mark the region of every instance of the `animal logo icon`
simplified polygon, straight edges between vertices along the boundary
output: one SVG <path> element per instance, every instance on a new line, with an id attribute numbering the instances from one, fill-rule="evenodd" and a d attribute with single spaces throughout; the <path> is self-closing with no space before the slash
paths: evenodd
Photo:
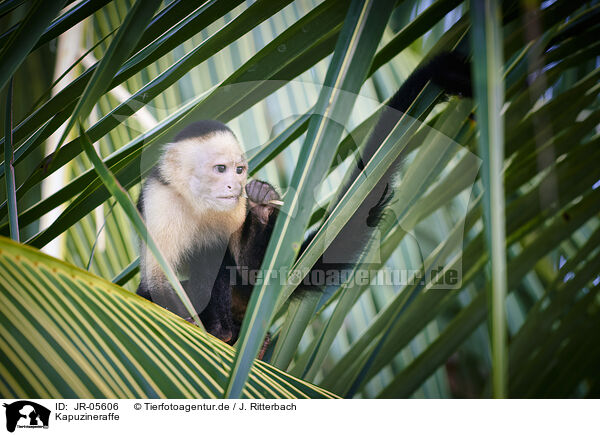
<path id="1" fill-rule="evenodd" d="M 2 404 L 6 409 L 6 427 L 9 432 L 14 432 L 17 427 L 22 428 L 35 428 L 40 427 L 47 428 L 49 424 L 49 420 L 51 411 L 45 407 L 34 402 L 25 400 L 21 400 L 8 404 Z"/>

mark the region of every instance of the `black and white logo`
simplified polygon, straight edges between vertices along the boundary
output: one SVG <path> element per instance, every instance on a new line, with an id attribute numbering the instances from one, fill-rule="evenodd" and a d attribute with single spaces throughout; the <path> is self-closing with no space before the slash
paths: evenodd
<path id="1" fill-rule="evenodd" d="M 2 404 L 6 409 L 6 427 L 9 432 L 14 432 L 16 428 L 23 429 L 48 428 L 49 420 L 51 411 L 45 407 L 34 402 L 25 400 L 21 400 L 8 404 Z"/>

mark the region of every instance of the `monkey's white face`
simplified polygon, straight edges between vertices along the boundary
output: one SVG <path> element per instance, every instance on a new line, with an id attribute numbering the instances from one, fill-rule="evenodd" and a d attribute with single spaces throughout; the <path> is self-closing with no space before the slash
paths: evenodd
<path id="1" fill-rule="evenodd" d="M 194 171 L 190 183 L 190 189 L 194 195 L 202 199 L 207 203 L 211 204 L 214 209 L 221 210 L 226 210 L 236 207 L 239 201 L 243 200 L 242 196 L 247 178 L 247 165 L 241 153 L 242 152 L 215 147 L 207 148 L 207 153 L 201 156 L 201 161 Z"/>
<path id="2" fill-rule="evenodd" d="M 242 195 L 247 179 L 247 164 L 240 147 L 234 136 L 226 132 L 217 132 L 207 137 L 186 140 L 174 145 L 167 153 L 165 160 L 172 170 L 179 165 L 179 170 L 171 171 L 177 178 L 184 177 L 183 185 L 188 187 L 187 197 L 194 204 L 204 210 L 208 208 L 221 211 L 226 211 L 236 208 L 243 199 Z M 178 164 L 172 165 L 169 162 L 171 153 L 177 156 Z"/>

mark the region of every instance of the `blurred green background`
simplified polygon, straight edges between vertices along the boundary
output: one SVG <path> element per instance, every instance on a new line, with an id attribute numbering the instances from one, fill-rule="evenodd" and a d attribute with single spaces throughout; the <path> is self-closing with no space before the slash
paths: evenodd
<path id="1" fill-rule="evenodd" d="M 79 100 L 89 105 L 90 112 L 79 117 L 98 154 L 135 202 L 141 179 L 157 148 L 186 123 L 199 117 L 217 118 L 229 124 L 247 151 L 252 175 L 285 191 L 302 162 L 302 148 L 312 146 L 310 113 L 335 73 L 332 58 L 350 48 L 339 37 L 365 23 L 353 11 L 366 6 L 369 32 L 359 34 L 360 43 L 372 43 L 373 53 L 357 52 L 355 60 L 367 73 L 352 69 L 359 95 L 336 142 L 339 146 L 319 192 L 307 192 L 308 222 L 316 227 L 355 156 L 354 152 L 376 119 L 377 111 L 419 64 L 438 52 L 455 48 L 472 57 L 475 91 L 473 100 L 452 98 L 430 109 L 440 90 L 430 89 L 416 99 L 428 108 L 411 114 L 423 124 L 400 141 L 410 149 L 399 175 L 399 196 L 407 201 L 392 206 L 400 221 L 385 224 L 383 250 L 389 270 L 419 269 L 433 261 L 462 265 L 462 286 L 455 290 L 430 290 L 426 286 L 378 285 L 328 290 L 325 298 L 271 299 L 271 305 L 251 305 L 269 320 L 268 325 L 247 324 L 236 359 L 225 358 L 235 369 L 219 376 L 214 395 L 235 395 L 235 384 L 245 381 L 244 364 L 256 355 L 253 345 L 268 328 L 274 339 L 265 361 L 290 374 L 344 397 L 596 397 L 600 394 L 599 273 L 599 106 L 600 4 L 596 1 L 447 1 L 349 2 L 340 0 L 312 1 L 162 1 L 144 22 L 140 4 L 128 0 L 47 2 L 8 0 L 0 3 L 0 120 L 3 155 L 14 158 L 15 182 L 6 177 L 9 165 L 2 164 L 1 235 L 10 237 L 7 193 L 17 192 L 13 225 L 18 223 L 19 241 L 134 292 L 137 285 L 138 238 L 127 213 L 82 150 L 83 136 L 73 127 L 59 152 L 50 159 Z M 94 324 L 76 320 L 78 311 L 61 298 L 79 300 L 81 313 L 101 310 L 75 296 L 110 284 L 71 285 L 56 265 L 47 269 L 62 279 L 52 285 L 10 256 L 37 255 L 2 240 L 0 256 L 2 297 L 14 310 L 22 293 L 41 301 L 56 296 L 56 313 L 36 317 L 41 326 L 63 337 L 57 357 L 48 357 L 50 390 L 41 389 L 32 381 L 25 355 L 48 343 L 49 337 L 25 338 L 17 348 L 14 343 L 22 318 L 5 315 L 0 343 L 0 395 L 7 397 L 153 396 L 207 397 L 202 378 L 185 388 L 116 388 L 133 373 L 158 379 L 164 370 L 194 371 L 183 356 L 176 366 L 156 367 L 156 373 L 139 374 L 140 360 L 162 358 L 159 349 L 126 356 L 105 350 L 130 346 L 126 321 L 119 337 L 93 337 Z M 143 323 L 149 348 L 166 327 L 182 347 L 204 333 L 177 334 L 170 313 L 135 301 L 133 309 L 122 301 L 138 300 L 116 291 L 114 311 Z M 82 380 L 97 368 L 84 341 L 92 339 L 115 372 L 96 372 L 93 383 L 110 387 L 86 390 L 69 389 L 65 368 L 80 363 Z M 145 315 L 145 309 L 170 320 L 159 324 Z M 94 95 L 86 86 L 92 75 L 100 84 Z M 21 307 L 21 316 L 35 316 L 41 312 Z M 118 40 L 122 28 L 137 40 Z M 356 209 L 358 202 L 351 196 L 347 203 Z M 445 135 L 435 143 L 435 130 Z M 266 396 L 284 395 L 267 389 Z"/>

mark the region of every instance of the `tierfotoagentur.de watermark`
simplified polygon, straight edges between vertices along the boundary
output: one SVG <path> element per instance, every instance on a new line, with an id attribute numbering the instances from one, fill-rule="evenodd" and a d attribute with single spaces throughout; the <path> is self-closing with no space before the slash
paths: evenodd
<path id="1" fill-rule="evenodd" d="M 344 286 L 348 287 L 372 285 L 376 286 L 391 285 L 395 286 L 424 285 L 429 284 L 434 288 L 453 288 L 460 285 L 462 276 L 459 269 L 445 269 L 441 266 L 430 270 L 416 269 L 412 270 L 408 269 L 399 270 L 389 269 L 372 270 L 367 268 L 345 269 L 334 269 L 320 270 L 305 268 L 290 270 L 286 268 L 266 271 L 250 269 L 244 266 L 240 267 L 226 267 L 229 272 L 230 285 L 259 285 L 267 281 L 277 280 L 281 286 Z"/>

